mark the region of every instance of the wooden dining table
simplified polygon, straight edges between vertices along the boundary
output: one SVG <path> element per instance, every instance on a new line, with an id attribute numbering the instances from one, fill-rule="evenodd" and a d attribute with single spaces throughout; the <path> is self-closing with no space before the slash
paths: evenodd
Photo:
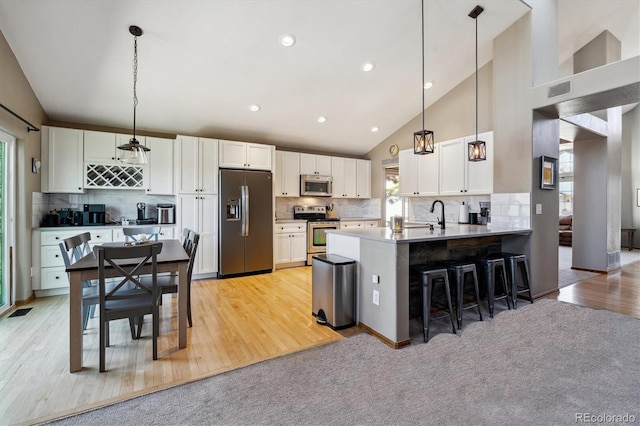
<path id="1" fill-rule="evenodd" d="M 99 275 L 98 259 L 94 251 L 65 269 L 69 274 L 70 289 L 69 318 L 69 328 L 70 372 L 76 372 L 82 370 L 83 352 L 82 299 L 82 282 L 88 280 L 97 280 Z M 161 251 L 157 258 L 157 273 L 169 272 L 178 274 L 178 348 L 185 348 L 187 344 L 187 298 L 188 294 L 187 269 L 189 257 L 178 239 L 162 240 L 163 246 Z M 110 267 L 105 267 L 105 277 L 119 277 L 118 272 Z M 151 274 L 151 263 L 139 270 L 141 274 Z M 122 265 L 137 264 L 137 260 L 133 259 L 129 262 L 122 262 Z"/>

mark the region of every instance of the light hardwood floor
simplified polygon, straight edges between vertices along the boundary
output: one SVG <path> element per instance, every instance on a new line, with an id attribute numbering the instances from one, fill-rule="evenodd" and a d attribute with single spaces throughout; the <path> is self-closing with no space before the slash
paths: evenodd
<path id="1" fill-rule="evenodd" d="M 50 418 L 208 376 L 264 360 L 344 338 L 341 334 L 316 323 L 311 313 L 311 267 L 285 269 L 271 274 L 221 280 L 193 281 L 192 292 L 193 328 L 188 328 L 188 347 L 177 351 L 176 304 L 171 295 L 165 295 L 162 308 L 158 360 L 154 362 L 151 356 L 151 339 L 147 337 L 137 341 L 131 340 L 126 319 L 111 324 L 111 347 L 107 349 L 106 373 L 98 373 L 98 319 L 91 319 L 84 335 L 84 369 L 79 373 L 69 374 L 68 349 L 68 296 L 41 298 L 26 306 L 34 308 L 24 317 L 2 318 L 0 325 L 0 424 L 32 423 L 37 419 Z M 150 336 L 151 324 L 148 320 L 142 332 L 146 336 Z"/>
<path id="2" fill-rule="evenodd" d="M 362 331 L 355 327 L 340 333 L 316 324 L 311 314 L 311 267 L 277 270 L 271 274 L 221 280 L 203 280 L 192 283 L 194 328 L 188 329 L 189 343 L 186 349 L 177 351 L 175 306 L 170 295 L 166 295 L 162 306 L 161 335 L 159 342 L 159 360 L 151 360 L 151 340 L 147 337 L 137 341 L 131 341 L 127 321 L 114 322 L 111 327 L 112 347 L 107 350 L 107 373 L 98 373 L 97 319 L 92 319 L 85 334 L 84 369 L 71 375 L 68 370 L 68 296 L 60 296 L 38 299 L 27 307 L 34 307 L 25 317 L 3 318 L 0 322 L 0 424 L 29 424 L 165 388 L 314 346 L 331 342 Z M 601 276 L 567 287 L 548 297 L 567 302 L 618 312 L 640 318 L 640 261 L 623 267 L 621 272 Z M 143 333 L 148 337 L 151 325 L 146 324 Z"/>
<path id="3" fill-rule="evenodd" d="M 640 262 L 634 262 L 622 267 L 621 271 L 609 274 L 602 274 L 590 279 L 560 289 L 558 293 L 548 297 L 561 301 L 598 309 L 603 309 L 620 313 L 640 319 Z"/>

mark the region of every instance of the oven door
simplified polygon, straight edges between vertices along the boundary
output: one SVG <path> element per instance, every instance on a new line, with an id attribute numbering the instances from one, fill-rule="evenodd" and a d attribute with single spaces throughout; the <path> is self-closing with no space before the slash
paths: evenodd
<path id="1" fill-rule="evenodd" d="M 309 254 L 322 253 L 326 253 L 326 231 L 330 229 L 339 229 L 339 222 L 331 223 L 330 224 L 324 223 L 317 223 L 309 222 L 308 225 L 308 250 L 307 250 Z"/>

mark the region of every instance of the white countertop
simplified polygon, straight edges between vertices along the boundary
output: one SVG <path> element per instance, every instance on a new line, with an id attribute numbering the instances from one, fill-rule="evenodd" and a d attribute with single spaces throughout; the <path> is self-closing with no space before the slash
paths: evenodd
<path id="1" fill-rule="evenodd" d="M 529 228 L 501 227 L 497 226 L 475 225 L 451 224 L 444 230 L 440 229 L 437 225 L 432 231 L 427 227 L 405 228 L 402 233 L 392 233 L 388 227 L 383 227 L 359 229 L 326 230 L 326 233 L 357 237 L 364 239 L 394 243 L 407 243 L 431 241 L 480 237 L 489 236 L 523 234 L 522 235 L 530 234 L 533 231 Z"/>

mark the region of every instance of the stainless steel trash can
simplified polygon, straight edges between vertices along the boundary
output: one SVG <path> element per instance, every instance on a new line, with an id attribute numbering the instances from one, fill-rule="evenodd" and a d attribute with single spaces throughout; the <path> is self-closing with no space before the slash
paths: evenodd
<path id="1" fill-rule="evenodd" d="M 327 254 L 313 256 L 312 269 L 312 313 L 317 319 L 319 323 L 325 323 L 335 330 L 355 326 L 355 278 L 356 264 L 354 260 L 337 255 Z"/>

